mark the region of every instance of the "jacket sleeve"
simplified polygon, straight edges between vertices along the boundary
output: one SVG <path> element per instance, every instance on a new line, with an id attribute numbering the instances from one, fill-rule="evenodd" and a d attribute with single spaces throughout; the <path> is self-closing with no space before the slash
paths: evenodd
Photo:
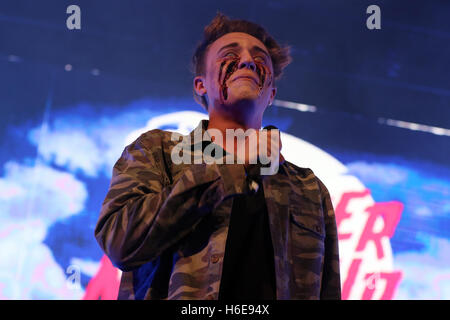
<path id="1" fill-rule="evenodd" d="M 335 213 L 328 190 L 321 180 L 318 178 L 321 194 L 322 206 L 324 215 L 325 227 L 326 232 L 325 239 L 325 251 L 323 271 L 323 276 L 320 295 L 320 299 L 332 299 L 341 300 L 340 270 L 339 259 L 338 236 L 335 215 Z"/>
<path id="2" fill-rule="evenodd" d="M 124 271 L 129 271 L 158 257 L 161 253 L 181 239 L 196 227 L 203 216 L 210 212 L 227 197 L 235 194 L 242 193 L 245 179 L 244 165 L 192 164 L 174 184 L 169 185 L 164 165 L 161 136 L 157 131 L 153 130 L 141 136 L 134 142 L 127 146 L 114 166 L 110 186 L 101 208 L 100 216 L 95 229 L 95 236 L 100 246 L 116 267 Z"/>

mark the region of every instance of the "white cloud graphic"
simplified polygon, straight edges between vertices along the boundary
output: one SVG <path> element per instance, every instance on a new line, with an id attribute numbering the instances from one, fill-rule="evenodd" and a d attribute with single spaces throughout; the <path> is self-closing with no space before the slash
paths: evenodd
<path id="1" fill-rule="evenodd" d="M 100 151 L 93 139 L 84 131 L 67 127 L 57 131 L 42 130 L 39 128 L 32 130 L 30 134 L 30 140 L 37 145 L 39 137 L 42 141 L 39 145 L 39 154 L 47 162 L 53 161 L 58 166 L 66 167 L 69 171 L 75 172 L 80 169 L 88 176 L 96 176 L 103 162 Z"/>
<path id="2" fill-rule="evenodd" d="M 75 299 L 80 298 L 83 292 L 71 289 L 66 284 L 66 276 L 60 266 L 56 262 L 50 249 L 42 243 L 46 235 L 47 228 L 57 220 L 71 216 L 78 213 L 84 209 L 84 204 L 87 198 L 87 191 L 83 183 L 77 180 L 72 174 L 57 170 L 40 163 L 34 166 L 29 166 L 10 161 L 4 165 L 4 177 L 0 178 L 0 289 L 0 299 L 54 299 L 58 298 Z"/>
<path id="3" fill-rule="evenodd" d="M 100 174 L 110 177 L 112 172 L 112 168 L 127 144 L 126 139 L 127 135 L 134 130 L 141 127 L 145 120 L 148 119 L 149 112 L 145 111 L 137 111 L 133 113 L 127 112 L 116 114 L 112 117 L 86 118 L 75 116 L 70 117 L 66 116 L 57 117 L 51 124 L 44 124 L 31 130 L 28 135 L 30 142 L 37 146 L 39 155 L 45 161 L 65 168 L 69 171 L 75 173 L 81 172 L 88 177 L 96 177 Z"/>
<path id="4" fill-rule="evenodd" d="M 404 271 L 404 277 L 400 284 L 395 299 L 418 299 L 423 300 L 434 299 L 439 300 L 443 299 L 450 300 L 450 240 L 443 238 L 432 237 L 428 235 L 423 235 L 422 243 L 427 243 L 427 248 L 420 252 L 406 252 L 395 255 L 394 263 L 396 268 Z"/>
<path id="5" fill-rule="evenodd" d="M 376 183 L 388 185 L 393 185 L 404 182 L 408 179 L 408 171 L 396 165 L 390 165 L 374 163 L 373 164 L 362 161 L 358 161 L 347 164 L 348 172 L 357 176 L 366 183 Z"/>
<path id="6" fill-rule="evenodd" d="M 17 220 L 33 218 L 39 217 L 49 225 L 59 219 L 68 217 L 81 211 L 87 198 L 87 191 L 83 183 L 75 178 L 71 173 L 60 171 L 44 165 L 40 164 L 33 167 L 24 165 L 12 161 L 5 164 L 4 168 L 5 172 L 5 176 L 0 179 L 0 210 L 2 213 L 2 217 Z"/>

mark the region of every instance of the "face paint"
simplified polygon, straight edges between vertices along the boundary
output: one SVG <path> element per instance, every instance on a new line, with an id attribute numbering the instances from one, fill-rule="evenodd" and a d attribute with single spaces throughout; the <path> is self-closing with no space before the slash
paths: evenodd
<path id="1" fill-rule="evenodd" d="M 239 63 L 239 58 L 233 59 L 226 59 L 221 62 L 219 70 L 218 83 L 219 81 L 221 91 L 222 103 L 228 98 L 228 88 L 226 83 L 233 73 L 238 69 Z M 272 82 L 272 75 L 269 69 L 266 65 L 261 63 L 255 62 L 256 68 L 256 73 L 258 74 L 259 82 L 258 87 L 259 85 L 259 90 L 258 97 L 261 96 L 265 84 L 267 79 L 268 79 L 267 83 L 268 87 Z M 224 78 L 221 77 L 224 72 Z"/>
<path id="2" fill-rule="evenodd" d="M 266 79 L 266 77 L 269 81 L 267 82 L 267 86 L 270 86 L 272 83 L 272 75 L 268 67 L 265 65 L 261 63 L 255 63 L 256 65 L 256 71 L 259 77 L 259 96 L 261 95 L 263 88 L 264 90 L 264 86 Z"/>
<path id="3" fill-rule="evenodd" d="M 219 83 L 221 83 L 220 87 L 223 99 L 223 100 L 227 100 L 228 96 L 227 86 L 226 83 L 229 78 L 230 78 L 231 74 L 235 72 L 238 66 L 238 59 L 232 59 L 234 60 L 230 60 L 228 66 L 224 67 L 227 61 L 226 60 L 221 63 L 221 66 L 219 74 Z M 225 75 L 223 80 L 221 82 L 222 70 L 225 69 Z"/>

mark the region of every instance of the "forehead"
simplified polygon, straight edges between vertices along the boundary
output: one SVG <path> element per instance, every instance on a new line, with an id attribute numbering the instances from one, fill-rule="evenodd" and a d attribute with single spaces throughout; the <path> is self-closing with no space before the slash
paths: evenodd
<path id="1" fill-rule="evenodd" d="M 258 39 L 246 33 L 240 32 L 231 32 L 233 33 L 228 33 L 219 38 L 212 43 L 208 51 L 213 55 L 215 54 L 224 46 L 231 43 L 238 43 L 240 47 L 247 48 L 251 48 L 255 46 L 259 47 L 268 53 L 268 51 L 264 44 Z"/>

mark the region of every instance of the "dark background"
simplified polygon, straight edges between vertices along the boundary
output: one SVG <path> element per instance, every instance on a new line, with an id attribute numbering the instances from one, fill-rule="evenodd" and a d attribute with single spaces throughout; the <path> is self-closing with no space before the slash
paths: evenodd
<path id="1" fill-rule="evenodd" d="M 1 121 L 17 121 L 17 113 L 26 112 L 32 117 L 42 113 L 53 72 L 58 76 L 66 64 L 74 66 L 71 78 L 55 84 L 53 105 L 59 108 L 75 104 L 81 100 L 118 105 L 143 96 L 190 96 L 192 80 L 189 65 L 195 45 L 200 41 L 203 28 L 213 17 L 218 10 L 234 18 L 248 19 L 262 24 L 279 42 L 292 45 L 293 62 L 286 71 L 284 79 L 279 83 L 279 99 L 311 104 L 334 111 L 354 113 L 374 117 L 390 118 L 450 128 L 450 18 L 450 1 L 299 1 L 118 1 L 27 1 L 14 1 L 2 1 L 0 5 L 0 58 L 2 107 L 14 111 Z M 66 7 L 75 3 L 81 7 L 82 29 L 70 31 L 66 27 Z M 368 30 L 365 23 L 368 16 L 365 11 L 369 4 L 377 4 L 381 8 L 382 30 Z M 100 75 L 87 82 L 82 74 L 90 73 L 92 69 L 99 69 Z M 17 56 L 22 63 L 10 63 L 9 55 Z"/>

